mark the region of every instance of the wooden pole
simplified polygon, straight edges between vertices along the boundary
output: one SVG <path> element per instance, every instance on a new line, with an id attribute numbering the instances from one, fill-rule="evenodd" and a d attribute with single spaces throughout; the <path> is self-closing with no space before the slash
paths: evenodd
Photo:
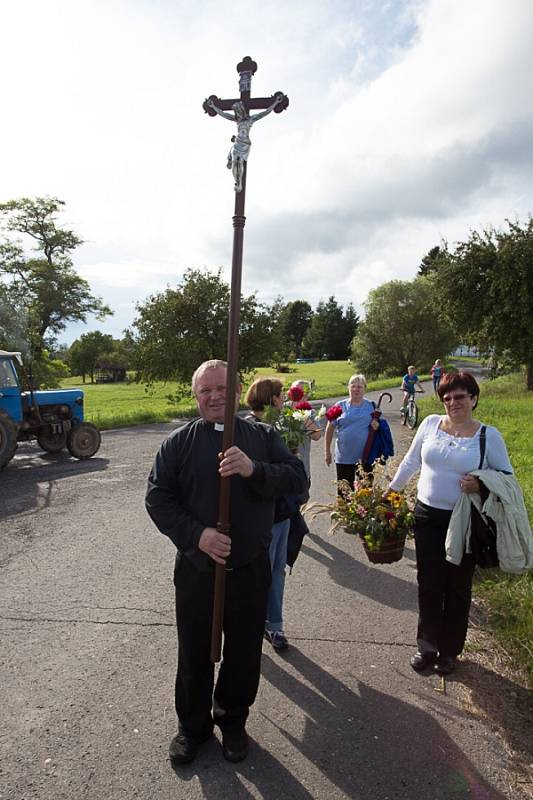
<path id="1" fill-rule="evenodd" d="M 243 247 L 245 218 L 244 214 L 247 165 L 244 161 L 242 191 L 235 193 L 235 206 L 233 220 L 234 229 L 230 305 L 227 345 L 227 375 L 226 398 L 223 440 L 223 452 L 233 445 L 235 412 L 234 401 L 236 391 L 238 367 L 239 334 Z M 224 565 L 216 564 L 215 575 L 211 647 L 211 661 L 215 663 L 220 661 L 223 623 L 226 569 Z M 229 536 L 230 532 L 229 515 L 230 491 L 230 477 L 224 478 L 220 477 L 219 508 L 217 530 Z"/>

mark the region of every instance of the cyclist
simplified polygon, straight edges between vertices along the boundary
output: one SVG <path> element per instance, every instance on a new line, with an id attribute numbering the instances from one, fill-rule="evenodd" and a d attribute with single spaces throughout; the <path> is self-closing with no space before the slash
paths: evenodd
<path id="1" fill-rule="evenodd" d="M 437 395 L 439 386 L 441 380 L 445 374 L 445 370 L 442 364 L 440 359 L 436 359 L 431 369 L 431 373 L 432 377 L 435 395 Z"/>
<path id="2" fill-rule="evenodd" d="M 417 385 L 420 391 L 424 392 L 424 390 L 420 383 L 417 375 L 415 366 L 411 365 L 408 368 L 408 372 L 403 376 L 401 388 L 404 393 L 403 396 L 403 401 L 402 410 L 406 411 L 407 403 L 410 397 L 414 396 Z"/>

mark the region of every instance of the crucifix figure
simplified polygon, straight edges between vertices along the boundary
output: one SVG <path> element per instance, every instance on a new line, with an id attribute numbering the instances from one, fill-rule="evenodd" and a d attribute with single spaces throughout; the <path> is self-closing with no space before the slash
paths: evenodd
<path id="1" fill-rule="evenodd" d="M 234 223 L 230 307 L 227 344 L 227 372 L 226 395 L 229 399 L 235 396 L 237 385 L 241 288 L 245 198 L 246 188 L 247 162 L 251 143 L 249 133 L 254 122 L 272 112 L 279 113 L 289 106 L 288 97 L 281 92 L 277 92 L 269 98 L 251 98 L 251 81 L 258 65 L 249 57 L 245 57 L 238 65 L 240 98 L 222 100 L 212 94 L 203 104 L 204 111 L 211 117 L 219 115 L 237 124 L 237 133 L 232 140 L 233 144 L 228 157 L 228 168 L 232 169 L 235 185 Z M 220 661 L 225 593 L 225 567 L 216 563 L 214 594 L 211 651 L 211 661 L 216 662 Z M 231 537 L 229 518 L 230 494 L 230 478 L 220 477 L 220 486 L 217 531 Z M 234 444 L 235 410 L 228 401 L 225 407 L 223 442 L 222 448 L 224 453 Z M 261 112 L 251 115 L 252 110 Z"/>
<path id="2" fill-rule="evenodd" d="M 210 97 L 205 104 L 223 118 L 236 122 L 237 126 L 237 134 L 232 137 L 232 146 L 228 154 L 227 167 L 232 170 L 235 183 L 235 192 L 242 192 L 243 163 L 248 160 L 251 145 L 250 134 L 250 129 L 255 122 L 269 114 L 285 101 L 285 96 L 281 93 L 277 93 L 275 99 L 267 109 L 260 113 L 250 116 L 243 101 L 236 101 L 232 106 L 234 114 L 223 112 Z"/>
<path id="3" fill-rule="evenodd" d="M 235 192 L 240 193 L 243 188 L 244 165 L 248 158 L 251 146 L 250 131 L 253 124 L 273 111 L 279 113 L 288 107 L 288 98 L 281 92 L 276 92 L 271 98 L 250 98 L 251 79 L 257 68 L 257 64 L 247 56 L 237 67 L 240 77 L 239 85 L 240 91 L 240 100 L 221 100 L 212 94 L 203 104 L 204 110 L 211 116 L 218 115 L 237 124 L 237 134 L 231 138 L 232 146 L 228 154 L 227 167 L 232 170 L 235 183 Z M 252 109 L 265 109 L 258 114 L 250 115 Z"/>

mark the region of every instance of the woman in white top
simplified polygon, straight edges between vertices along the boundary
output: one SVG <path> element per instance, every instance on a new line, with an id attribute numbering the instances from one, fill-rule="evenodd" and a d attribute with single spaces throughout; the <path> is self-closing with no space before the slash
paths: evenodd
<path id="1" fill-rule="evenodd" d="M 472 416 L 479 400 L 479 387 L 474 377 L 465 371 L 444 375 L 437 390 L 447 412 L 443 415 L 430 415 L 423 420 L 409 449 L 390 484 L 391 490 L 401 490 L 413 474 L 420 470 L 415 511 L 415 543 L 416 547 L 419 611 L 417 639 L 418 649 L 411 659 L 411 665 L 417 672 L 431 666 L 440 674 L 448 674 L 454 670 L 456 658 L 462 651 L 466 637 L 471 596 L 472 580 L 475 565 L 473 556 L 465 553 L 460 565 L 450 564 L 445 557 L 445 539 L 451 513 L 462 492 L 470 493 L 479 492 L 479 480 L 468 473 L 480 467 L 480 432 L 482 424 Z M 512 470 L 504 441 L 496 428 L 486 425 L 486 446 L 483 467 L 508 472 Z"/>

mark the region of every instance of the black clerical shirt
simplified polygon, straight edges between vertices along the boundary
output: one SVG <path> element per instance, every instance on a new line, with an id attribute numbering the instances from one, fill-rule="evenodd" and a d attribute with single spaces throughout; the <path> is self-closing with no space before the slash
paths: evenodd
<path id="1" fill-rule="evenodd" d="M 219 492 L 218 453 L 222 451 L 222 431 L 215 429 L 215 425 L 200 418 L 192 421 L 173 432 L 161 445 L 148 480 L 145 508 L 160 531 L 171 539 L 178 549 L 178 556 L 185 555 L 201 570 L 214 567 L 214 561 L 197 547 L 204 527 L 216 527 L 218 514 Z M 307 480 L 302 461 L 288 450 L 276 431 L 267 425 L 235 417 L 234 444 L 254 462 L 254 472 L 248 479 L 237 475 L 231 476 L 230 517 L 231 554 L 226 566 L 236 568 L 257 559 L 262 550 L 268 549 L 273 521 L 274 501 L 277 496 L 288 494 L 299 494 L 307 488 Z"/>

